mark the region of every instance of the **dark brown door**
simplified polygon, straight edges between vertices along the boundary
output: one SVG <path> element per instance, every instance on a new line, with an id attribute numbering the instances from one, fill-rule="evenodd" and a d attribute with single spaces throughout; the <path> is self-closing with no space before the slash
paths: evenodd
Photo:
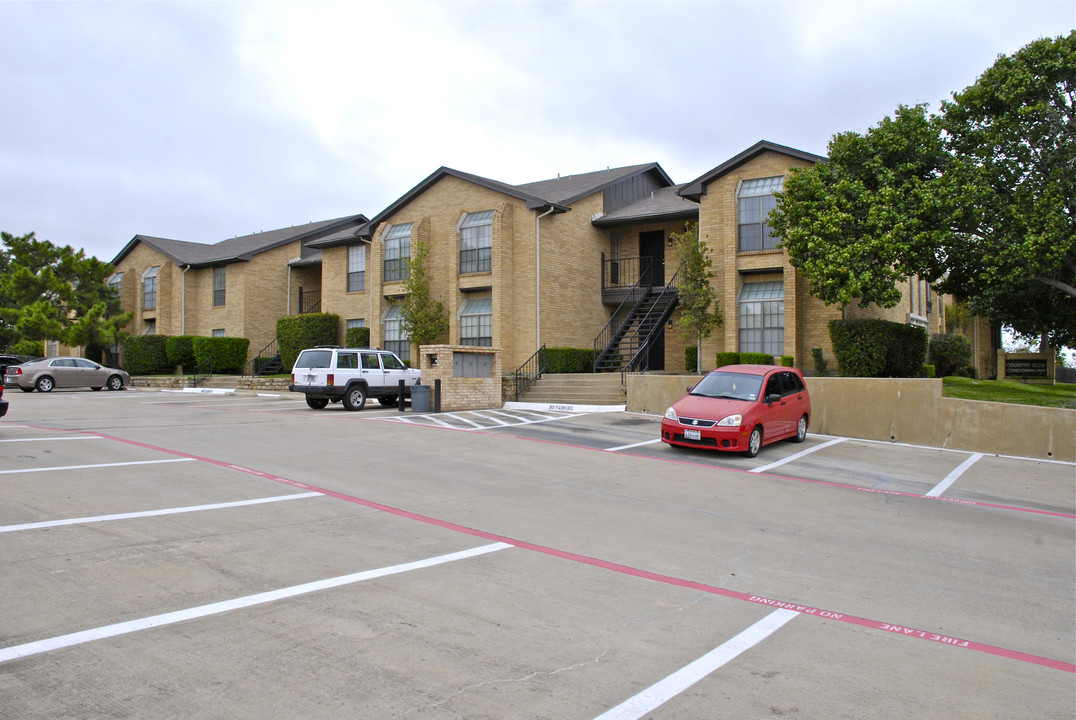
<path id="1" fill-rule="evenodd" d="M 665 285 L 665 232 L 660 230 L 656 231 L 641 232 L 639 237 L 640 257 L 650 259 L 652 271 L 651 280 L 651 285 L 657 287 Z"/>

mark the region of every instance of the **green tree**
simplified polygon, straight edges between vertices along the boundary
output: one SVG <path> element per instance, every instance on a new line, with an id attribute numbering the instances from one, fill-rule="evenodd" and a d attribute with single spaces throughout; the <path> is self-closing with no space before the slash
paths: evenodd
<path id="1" fill-rule="evenodd" d="M 402 302 L 401 313 L 404 326 L 412 342 L 418 345 L 430 344 L 441 338 L 447 333 L 449 326 L 448 316 L 441 301 L 433 301 L 431 297 L 430 286 L 426 268 L 429 252 L 428 243 L 416 242 L 411 245 L 411 256 L 407 262 L 409 272 L 402 285 L 407 294 Z"/>
<path id="2" fill-rule="evenodd" d="M 780 238 L 791 262 L 807 280 L 809 292 L 829 304 L 892 307 L 900 301 L 902 281 L 932 265 L 935 249 L 942 245 L 946 236 L 944 207 L 936 191 L 938 173 L 946 158 L 936 122 L 929 116 L 924 105 L 899 107 L 893 118 L 888 117 L 862 135 L 852 132 L 837 134 L 829 144 L 829 161 L 804 169 L 793 169 L 769 219 L 775 235 Z"/>
<path id="3" fill-rule="evenodd" d="M 1002 56 L 970 86 L 943 104 L 941 123 L 952 158 L 944 174 L 945 191 L 953 206 L 951 242 L 943 248 L 947 274 L 940 288 L 965 299 L 973 312 L 1009 326 L 1022 335 L 1048 336 L 1051 347 L 1076 344 L 1076 30 L 1067 36 L 1034 41 L 1011 56 Z"/>
<path id="4" fill-rule="evenodd" d="M 124 325 L 130 321 L 131 313 L 122 314 L 118 295 L 106 283 L 113 270 L 112 266 L 69 246 L 57 246 L 48 241 L 38 240 L 33 232 L 19 237 L 0 231 L 0 317 L 4 317 L 4 326 L 0 331 L 0 341 L 7 345 L 23 340 L 38 341 L 52 339 L 73 346 L 106 345 L 118 342 Z"/>
<path id="5" fill-rule="evenodd" d="M 701 373 L 701 340 L 711 334 L 714 329 L 723 323 L 723 318 L 716 300 L 716 293 L 711 284 L 713 262 L 705 245 L 699 241 L 699 224 L 695 222 L 687 227 L 684 232 L 671 234 L 680 265 L 678 285 L 678 306 L 681 313 L 676 323 L 685 339 L 696 339 L 698 356 L 696 367 Z"/>

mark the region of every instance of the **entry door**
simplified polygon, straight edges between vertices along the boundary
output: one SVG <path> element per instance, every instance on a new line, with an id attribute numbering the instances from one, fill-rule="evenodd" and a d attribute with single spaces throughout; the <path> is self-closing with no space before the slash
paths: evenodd
<path id="1" fill-rule="evenodd" d="M 652 286 L 659 287 L 665 285 L 665 231 L 655 231 L 641 232 L 639 237 L 640 257 L 650 258 L 652 271 Z"/>

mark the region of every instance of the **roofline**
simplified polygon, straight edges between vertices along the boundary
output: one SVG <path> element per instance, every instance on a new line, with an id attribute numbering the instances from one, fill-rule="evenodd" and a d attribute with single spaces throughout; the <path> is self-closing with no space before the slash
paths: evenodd
<path id="1" fill-rule="evenodd" d="M 696 179 L 688 183 L 679 191 L 679 195 L 690 200 L 698 201 L 706 192 L 706 186 L 711 182 L 722 175 L 738 167 L 762 152 L 770 151 L 813 163 L 827 162 L 828 158 L 767 141 L 762 140 Z"/>
<path id="2" fill-rule="evenodd" d="M 571 197 L 563 201 L 565 203 L 572 203 L 582 198 L 601 192 L 614 185 L 623 181 L 627 178 L 635 177 L 653 171 L 657 171 L 661 177 L 666 182 L 666 186 L 676 185 L 671 178 L 657 162 L 644 165 L 635 172 L 612 179 L 603 184 L 589 189 L 577 195 Z"/>
<path id="3" fill-rule="evenodd" d="M 608 218 L 604 216 L 592 222 L 595 227 L 613 227 L 660 222 L 684 220 L 696 220 L 700 217 L 698 207 L 694 208 L 665 213 L 659 213 L 622 218 Z"/>

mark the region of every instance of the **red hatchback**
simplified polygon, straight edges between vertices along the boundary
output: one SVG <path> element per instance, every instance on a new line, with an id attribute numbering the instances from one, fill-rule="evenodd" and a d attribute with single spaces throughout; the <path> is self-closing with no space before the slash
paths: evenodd
<path id="1" fill-rule="evenodd" d="M 762 446 L 784 439 L 801 442 L 805 439 L 811 412 L 810 398 L 801 372 L 794 368 L 763 365 L 733 365 L 719 368 L 709 373 L 684 396 L 666 411 L 661 427 L 661 441 L 675 446 L 704 448 L 743 453 L 750 457 L 756 456 Z"/>

